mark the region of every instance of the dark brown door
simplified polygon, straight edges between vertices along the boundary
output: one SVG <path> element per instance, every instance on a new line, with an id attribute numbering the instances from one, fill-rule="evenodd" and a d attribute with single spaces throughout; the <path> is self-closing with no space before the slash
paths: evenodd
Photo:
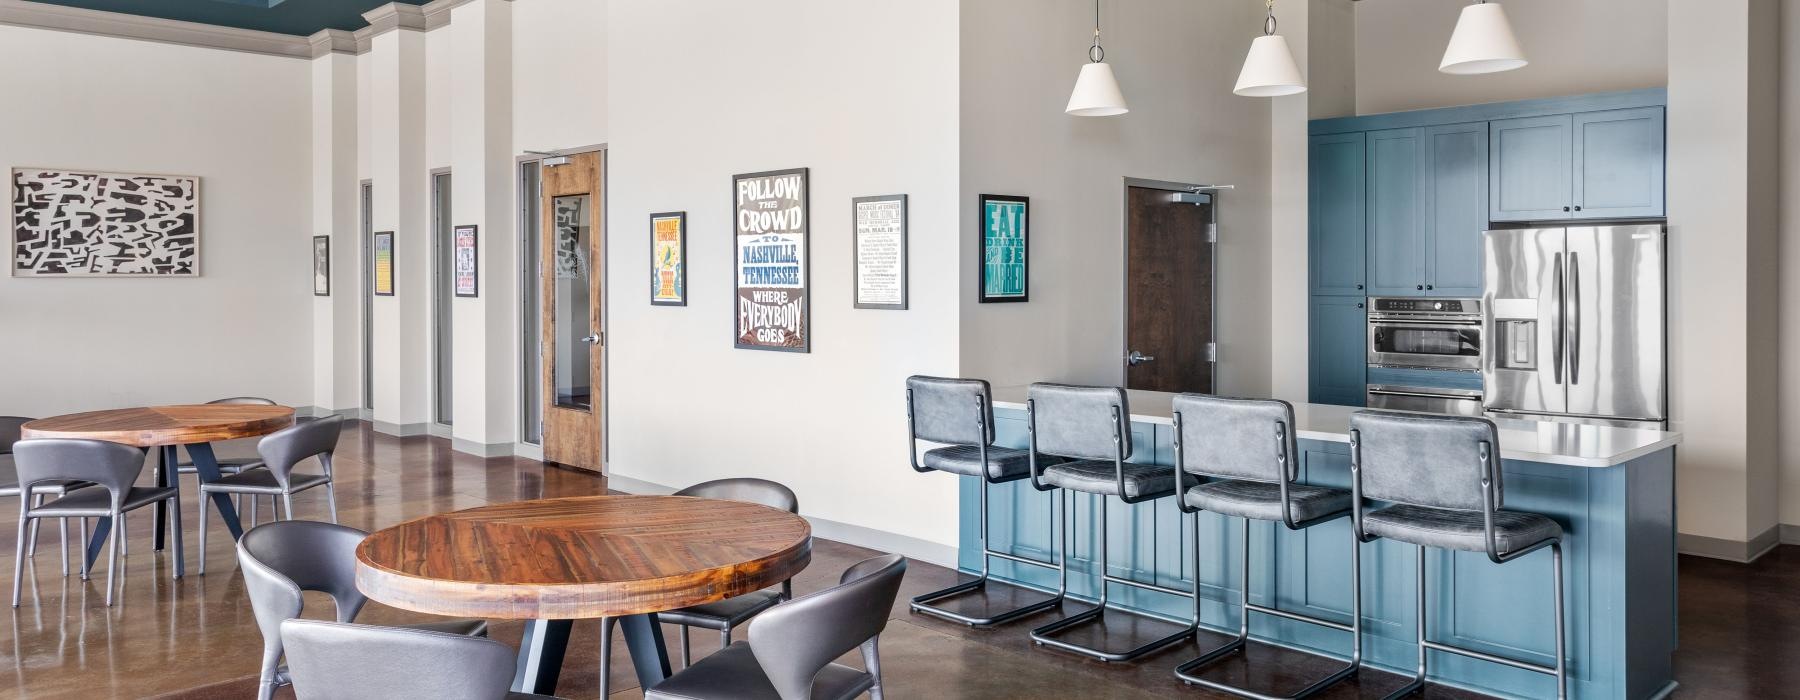
<path id="1" fill-rule="evenodd" d="M 1126 388 L 1152 391 L 1213 393 L 1214 367 L 1208 347 L 1214 342 L 1213 327 L 1214 245 L 1209 239 L 1214 219 L 1212 197 L 1201 194 L 1202 204 L 1177 201 L 1177 191 L 1133 186 L 1127 188 L 1126 332 Z"/>
<path id="2" fill-rule="evenodd" d="M 595 471 L 602 471 L 604 409 L 602 311 L 604 231 L 603 151 L 571 155 L 566 164 L 542 168 L 542 317 L 543 447 L 545 460 Z"/>

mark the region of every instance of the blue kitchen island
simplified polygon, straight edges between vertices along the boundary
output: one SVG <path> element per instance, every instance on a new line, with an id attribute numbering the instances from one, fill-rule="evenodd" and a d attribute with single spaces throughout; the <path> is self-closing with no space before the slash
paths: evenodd
<path id="1" fill-rule="evenodd" d="M 1643 699 L 1665 696 L 1674 688 L 1672 662 L 1677 626 L 1674 471 L 1678 433 L 1541 421 L 1498 420 L 1507 507 L 1550 515 L 1565 528 L 1570 697 Z M 1552 581 L 1548 550 L 1499 566 L 1481 554 L 1427 550 L 1430 639 L 1539 664 L 1553 664 Z M 1347 518 L 1295 532 L 1269 522 L 1251 522 L 1251 602 L 1349 622 L 1351 523 Z M 1168 498 L 1133 506 L 1108 502 L 1112 574 L 1185 590 L 1194 586 L 1193 522 Z M 1363 549 L 1365 663 L 1410 677 L 1416 664 L 1413 615 L 1415 549 L 1410 545 L 1376 540 Z M 1202 512 L 1199 523 L 1202 626 L 1230 635 L 1238 625 L 1239 520 Z M 1017 555 L 1053 562 L 1055 492 L 1038 492 L 1025 480 L 992 487 L 992 547 Z M 1295 405 L 1302 482 L 1349 488 L 1348 406 Z M 1508 697 L 1554 698 L 1554 681 L 1549 676 L 1435 651 L 1430 662 L 1432 682 Z M 1133 462 L 1173 466 L 1171 393 L 1131 391 Z M 1094 599 L 1098 497 L 1076 493 L 1069 578 L 1072 596 Z M 1347 659 L 1349 634 L 1264 615 L 1251 617 L 1254 636 Z M 1025 387 L 1009 387 L 994 391 L 998 445 L 1026 448 Z M 1114 585 L 1110 597 L 1124 606 L 1186 624 L 1193 606 L 1187 599 Z M 960 567 L 979 571 L 978 480 L 965 476 L 961 482 Z M 1001 579 L 1054 591 L 1056 572 L 994 559 L 991 570 Z M 1188 658 L 1177 650 L 1141 662 L 1175 666 Z M 1041 614 L 1019 624 L 1041 624 L 1051 617 Z"/>

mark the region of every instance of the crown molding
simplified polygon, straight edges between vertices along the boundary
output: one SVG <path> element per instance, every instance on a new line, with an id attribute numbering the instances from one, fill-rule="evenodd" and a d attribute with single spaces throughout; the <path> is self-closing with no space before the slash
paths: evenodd
<path id="1" fill-rule="evenodd" d="M 324 29 L 308 37 L 311 52 L 310 57 L 316 59 L 333 53 L 356 54 L 358 45 L 354 33 L 348 31 L 332 29 Z"/>
<path id="2" fill-rule="evenodd" d="M 421 6 L 425 19 L 425 27 L 427 31 L 436 29 L 449 24 L 451 19 L 451 10 L 462 5 L 467 4 L 474 0 L 432 0 Z"/>
<path id="3" fill-rule="evenodd" d="M 356 31 L 359 35 L 365 32 L 371 37 L 398 29 L 421 31 L 426 29 L 425 13 L 422 6 L 398 3 L 387 3 L 362 14 L 370 26 Z"/>
<path id="4" fill-rule="evenodd" d="M 315 50 L 309 38 L 282 34 L 47 4 L 22 0 L 0 0 L 0 24 L 40 29 L 106 36 L 302 59 L 312 58 Z"/>

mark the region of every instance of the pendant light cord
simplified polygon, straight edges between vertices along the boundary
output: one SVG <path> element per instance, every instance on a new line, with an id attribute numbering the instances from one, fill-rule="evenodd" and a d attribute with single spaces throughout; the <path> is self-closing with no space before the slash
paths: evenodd
<path id="1" fill-rule="evenodd" d="M 1274 14 L 1274 0 L 1265 0 L 1267 14 L 1264 26 L 1265 36 L 1274 35 L 1277 29 L 1277 21 Z"/>
<path id="2" fill-rule="evenodd" d="M 1101 45 L 1100 12 L 1100 7 L 1099 0 L 1095 0 L 1095 18 L 1093 43 L 1089 51 L 1090 62 L 1099 63 L 1104 61 L 1104 50 Z"/>

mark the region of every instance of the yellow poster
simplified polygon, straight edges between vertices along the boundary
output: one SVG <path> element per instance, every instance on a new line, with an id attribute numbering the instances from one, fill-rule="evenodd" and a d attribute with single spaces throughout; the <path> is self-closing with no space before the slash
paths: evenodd
<path id="1" fill-rule="evenodd" d="M 671 212 L 651 215 L 652 233 L 652 305 L 685 305 L 685 212 Z"/>
<path id="2" fill-rule="evenodd" d="M 374 235 L 374 273 L 375 295 L 392 296 L 394 292 L 393 263 L 393 232 L 379 232 Z"/>

